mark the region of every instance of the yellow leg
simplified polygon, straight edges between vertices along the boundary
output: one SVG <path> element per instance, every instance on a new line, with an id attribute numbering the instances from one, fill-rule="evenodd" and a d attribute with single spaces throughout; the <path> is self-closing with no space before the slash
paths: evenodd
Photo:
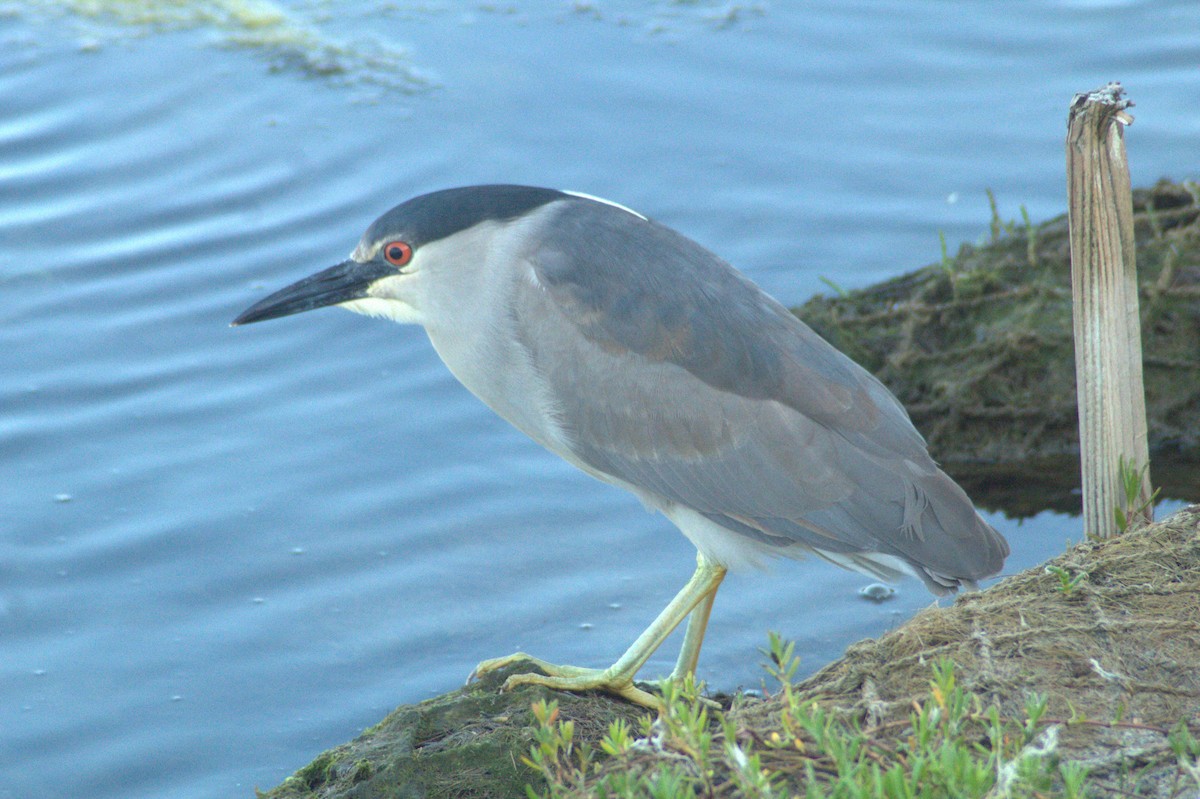
<path id="1" fill-rule="evenodd" d="M 725 568 L 709 561 L 698 553 L 696 570 L 687 583 L 625 653 L 608 669 L 593 669 L 549 664 L 521 653 L 481 662 L 467 680 L 523 660 L 530 660 L 545 672 L 546 676 L 532 673 L 512 675 L 504 682 L 503 691 L 525 684 L 541 685 L 552 689 L 573 691 L 604 690 L 641 705 L 657 709 L 662 706 L 659 698 L 634 686 L 633 681 L 635 674 L 684 618 L 692 613 L 681 654 L 671 678 L 677 679 L 694 670 L 715 594 L 726 572 Z"/>
<path id="2" fill-rule="evenodd" d="M 720 584 L 719 579 L 709 593 L 702 598 L 689 615 L 683 643 L 674 669 L 670 679 L 678 681 L 689 675 L 696 673 L 700 651 L 717 591 Z M 698 559 L 704 557 L 698 554 Z M 722 568 L 722 578 L 725 573 Z"/>

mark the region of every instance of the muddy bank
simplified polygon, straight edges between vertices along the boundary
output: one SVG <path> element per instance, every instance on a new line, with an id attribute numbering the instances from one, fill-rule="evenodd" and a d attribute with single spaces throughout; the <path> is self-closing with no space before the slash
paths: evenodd
<path id="1" fill-rule="evenodd" d="M 1106 542 L 1080 544 L 1048 563 L 1067 577 L 1063 578 L 1040 566 L 1006 579 L 986 591 L 963 595 L 950 608 L 929 608 L 895 631 L 848 647 L 846 655 L 802 682 L 799 690 L 861 723 L 867 736 L 903 737 L 915 698 L 928 694 L 933 662 L 946 656 L 957 664 L 960 685 L 1008 718 L 1021 718 L 1026 698 L 1035 692 L 1048 696 L 1048 709 L 1042 725 L 1060 724 L 1058 758 L 1087 764 L 1093 796 L 1195 796 L 1197 787 L 1177 782 L 1179 769 L 1166 737 L 1181 720 L 1200 732 L 1200 506 L 1194 505 L 1152 526 Z M 744 728 L 757 731 L 778 724 L 778 701 L 767 700 L 734 713 Z M 1076 581 L 1068 589 L 1063 579 Z"/>
<path id="2" fill-rule="evenodd" d="M 943 657 L 955 661 L 958 684 L 1006 717 L 1020 719 L 1028 696 L 1037 692 L 1049 697 L 1043 725 L 1059 724 L 1057 757 L 1087 764 L 1093 796 L 1175 797 L 1181 774 L 1168 742 L 1168 732 L 1182 720 L 1200 734 L 1200 506 L 1192 506 L 1157 524 L 1104 543 L 1082 543 L 1050 562 L 1072 583 L 1040 566 L 1006 579 L 986 591 L 964 595 L 948 608 L 929 607 L 896 631 L 849 646 L 846 655 L 797 685 L 797 693 L 862 726 L 863 734 L 886 752 L 889 742 L 911 734 L 907 725 L 914 701 L 928 694 L 933 664 Z M 531 703 L 539 699 L 557 699 L 562 717 L 576 723 L 576 739 L 597 742 L 614 719 L 626 719 L 635 731 L 645 711 L 602 696 L 564 694 L 526 687 L 509 694 L 496 693 L 502 675 L 414 706 L 402 706 L 354 741 L 329 750 L 265 796 L 273 798 L 521 797 L 528 782 L 540 787 L 536 775 L 522 763 L 533 742 Z M 793 789 L 802 793 L 806 765 L 817 755 L 813 748 L 767 746 L 781 726 L 782 696 L 720 698 L 733 725 L 713 725 L 718 750 L 725 730 L 733 729 L 742 750 L 761 753 L 765 766 L 786 776 Z M 600 767 L 649 774 L 665 762 L 677 767 L 686 754 L 667 747 L 633 751 Z M 719 789 L 726 779 L 719 771 L 702 778 Z"/>

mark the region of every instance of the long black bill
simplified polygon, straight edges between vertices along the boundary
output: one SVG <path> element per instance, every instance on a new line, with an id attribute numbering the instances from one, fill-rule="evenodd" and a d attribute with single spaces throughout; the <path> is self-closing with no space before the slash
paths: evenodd
<path id="1" fill-rule="evenodd" d="M 301 280 L 274 293 L 251 306 L 231 322 L 232 327 L 286 316 L 366 297 L 369 286 L 381 278 L 396 274 L 395 267 L 377 262 L 360 263 L 353 260 L 348 260 Z"/>

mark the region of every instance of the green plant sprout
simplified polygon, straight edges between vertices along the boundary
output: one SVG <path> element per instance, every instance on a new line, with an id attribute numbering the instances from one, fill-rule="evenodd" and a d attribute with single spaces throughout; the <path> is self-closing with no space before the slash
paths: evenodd
<path id="1" fill-rule="evenodd" d="M 644 799 L 683 799 L 732 796 L 765 799 L 800 796 L 810 799 L 981 799 L 985 797 L 1081 799 L 1086 796 L 1088 773 L 1083 763 L 1061 762 L 1057 752 L 1060 728 L 1075 721 L 1046 720 L 1047 695 L 1029 695 L 1021 718 L 1007 718 L 963 686 L 954 662 L 946 658 L 933 663 L 927 693 L 914 698 L 907 722 L 896 718 L 876 727 L 864 727 L 858 717 L 825 705 L 798 689 L 793 682 L 799 664 L 794 645 L 773 632 L 765 649 L 767 672 L 780 683 L 781 691 L 770 699 L 778 708 L 767 729 L 749 730 L 745 718 L 710 707 L 694 681 L 662 684 L 664 707 L 656 719 L 646 715 L 637 738 L 623 721 L 612 724 L 597 749 L 616 761 L 606 766 L 577 741 L 574 723 L 561 720 L 555 702 L 534 703 L 535 741 L 525 762 L 545 779 L 544 793 L 528 788 L 529 799 Z M 1183 774 L 1196 765 L 1200 746 L 1184 726 L 1171 739 Z M 888 731 L 899 722 L 907 728 L 900 736 Z"/>
<path id="2" fill-rule="evenodd" d="M 1065 596 L 1070 596 L 1074 591 L 1088 576 L 1087 572 L 1079 572 L 1073 576 L 1065 569 L 1052 563 L 1044 567 L 1044 571 L 1057 577 L 1059 581 L 1058 590 Z"/>
<path id="3" fill-rule="evenodd" d="M 1147 500 L 1141 501 L 1143 486 L 1147 481 L 1149 464 L 1144 464 L 1139 469 L 1134 461 L 1127 461 L 1122 454 L 1118 459 L 1118 470 L 1125 498 L 1124 507 L 1114 507 L 1115 520 L 1120 533 L 1125 533 L 1134 528 L 1140 520 L 1148 520 L 1152 518 L 1150 511 L 1160 492 L 1159 487 L 1152 490 Z"/>

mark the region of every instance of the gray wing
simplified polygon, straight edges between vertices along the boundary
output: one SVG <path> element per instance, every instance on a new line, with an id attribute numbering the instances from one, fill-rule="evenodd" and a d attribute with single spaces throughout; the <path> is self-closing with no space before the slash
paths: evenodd
<path id="1" fill-rule="evenodd" d="M 896 556 L 931 574 L 941 587 L 995 573 L 1008 552 L 1002 538 L 982 521 L 961 489 L 937 468 L 903 408 L 884 386 L 715 255 L 670 229 L 606 206 L 599 209 L 574 200 L 563 202 L 529 260 L 539 285 L 522 294 L 516 314 L 524 348 L 552 393 L 557 417 L 574 455 L 592 469 L 699 512 L 733 531 L 781 546 L 795 544 L 832 553 L 878 552 Z"/>

